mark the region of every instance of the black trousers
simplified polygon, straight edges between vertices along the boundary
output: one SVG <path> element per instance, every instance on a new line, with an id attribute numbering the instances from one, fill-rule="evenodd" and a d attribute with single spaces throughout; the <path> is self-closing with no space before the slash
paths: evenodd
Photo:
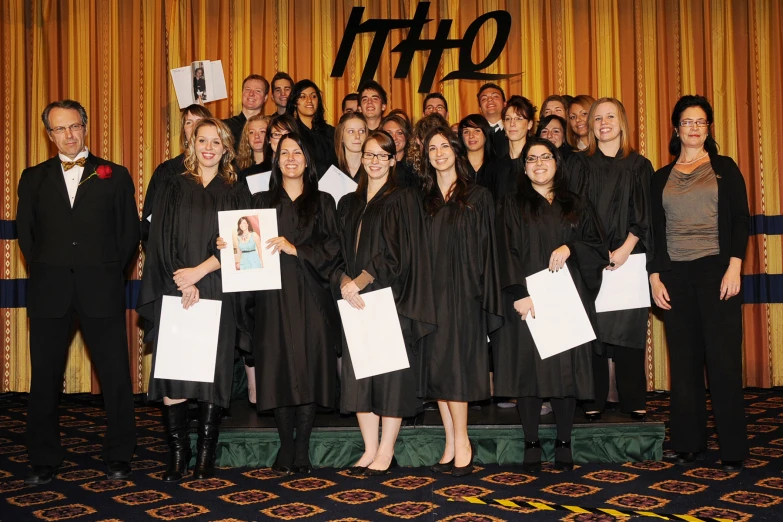
<path id="1" fill-rule="evenodd" d="M 609 379 L 609 358 L 611 357 L 615 364 L 615 375 L 619 398 L 621 411 L 625 413 L 636 411 L 645 411 L 646 404 L 645 350 L 614 345 L 608 345 L 604 343 L 608 353 L 601 355 L 593 353 L 592 362 L 595 396 L 595 401 L 584 401 L 583 406 L 584 411 L 604 411 L 610 386 Z"/>
<path id="2" fill-rule="evenodd" d="M 670 430 L 672 449 L 678 452 L 698 452 L 707 449 L 707 418 L 704 370 L 706 364 L 711 400 L 722 460 L 737 461 L 748 457 L 747 432 L 742 384 L 742 324 L 740 295 L 720 301 L 720 285 L 727 266 L 718 261 L 717 256 L 709 256 L 692 261 L 672 263 L 672 270 L 660 273 L 660 277 L 668 292 L 672 309 L 663 313 L 670 359 L 671 395 L 671 409 Z"/>
<path id="3" fill-rule="evenodd" d="M 69 342 L 77 318 L 94 367 L 101 385 L 107 417 L 107 429 L 103 443 L 102 458 L 106 461 L 131 461 L 136 444 L 135 415 L 129 367 L 125 316 L 106 318 L 90 318 L 73 310 L 61 318 L 30 318 L 31 387 L 28 407 L 27 428 L 27 441 L 29 458 L 32 465 L 46 465 L 57 466 L 62 462 L 65 454 L 60 442 L 58 402 L 63 386 L 63 377 L 68 355 Z"/>

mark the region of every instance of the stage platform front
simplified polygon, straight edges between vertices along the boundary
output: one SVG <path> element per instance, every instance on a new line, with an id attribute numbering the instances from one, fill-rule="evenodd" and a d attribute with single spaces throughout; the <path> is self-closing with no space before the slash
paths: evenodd
<path id="1" fill-rule="evenodd" d="M 601 422 L 587 423 L 578 408 L 572 435 L 572 451 L 576 463 L 595 462 L 610 462 L 619 463 L 661 459 L 665 430 L 664 423 L 648 417 L 647 422 L 634 422 L 627 415 L 607 410 Z M 279 444 L 272 413 L 257 414 L 245 400 L 232 403 L 231 416 L 222 421 L 216 464 L 221 466 L 262 468 L 272 466 Z M 521 464 L 524 454 L 524 436 L 516 408 L 501 408 L 494 404 L 486 404 L 479 409 L 469 409 L 469 435 L 477 450 L 475 462 L 479 464 Z M 318 412 L 311 440 L 311 462 L 316 467 L 346 467 L 358 460 L 363 450 L 363 443 L 355 416 L 329 412 Z M 445 440 L 438 411 L 426 411 L 414 418 L 404 420 L 397 442 L 395 454 L 400 466 L 427 466 L 436 462 L 442 454 Z M 551 413 L 542 417 L 539 433 L 545 460 L 553 460 L 556 431 L 553 417 Z M 191 436 L 195 451 L 196 436 L 194 432 Z"/>

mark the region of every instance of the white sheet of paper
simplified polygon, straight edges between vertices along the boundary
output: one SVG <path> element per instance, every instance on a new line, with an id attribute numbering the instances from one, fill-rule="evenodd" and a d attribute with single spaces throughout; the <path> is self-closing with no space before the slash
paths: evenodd
<path id="1" fill-rule="evenodd" d="M 529 314 L 526 320 L 540 357 L 544 359 L 596 339 L 595 333 L 577 291 L 569 270 L 566 264 L 560 271 L 550 272 L 547 268 L 526 278 L 528 291 L 532 299 L 535 312 L 535 319 Z"/>
<path id="2" fill-rule="evenodd" d="M 269 184 L 271 176 L 271 171 L 266 172 L 247 176 L 246 179 L 251 194 L 255 194 L 260 192 L 269 191 Z"/>
<path id="3" fill-rule="evenodd" d="M 651 304 L 648 283 L 648 275 L 646 269 L 646 254 L 634 254 L 618 269 L 613 271 L 603 270 L 602 284 L 595 303 L 597 313 L 640 308 L 649 308 Z"/>
<path id="4" fill-rule="evenodd" d="M 337 302 L 356 378 L 360 379 L 392 372 L 410 367 L 396 307 L 391 289 L 385 288 L 381 290 L 360 294 L 366 305 L 363 310 L 358 310 L 342 299 Z"/>
<path id="5" fill-rule="evenodd" d="M 193 71 L 191 66 L 180 67 L 170 70 L 172 81 L 177 97 L 178 104 L 180 109 L 187 107 L 195 102 L 193 91 Z M 205 67 L 209 67 L 210 70 L 206 77 L 210 84 L 208 88 L 209 96 L 208 103 L 227 98 L 227 89 L 221 60 L 215 61 L 202 60 Z"/>
<path id="6" fill-rule="evenodd" d="M 214 381 L 222 301 L 201 299 L 187 310 L 183 309 L 180 297 L 164 296 L 162 306 L 155 360 L 154 377 L 160 379 L 182 380 L 210 383 Z"/>
<path id="7" fill-rule="evenodd" d="M 279 252 L 272 255 L 272 248 L 266 248 L 266 242 L 270 239 L 278 236 L 276 209 L 249 209 L 218 212 L 219 234 L 229 245 L 220 251 L 222 286 L 223 292 L 231 292 L 265 290 L 281 289 L 280 256 L 286 254 Z M 256 218 L 258 227 L 253 226 L 253 232 L 258 238 L 261 249 L 256 244 L 254 250 L 243 253 L 234 251 L 234 246 L 240 219 L 251 217 Z M 250 262 L 243 265 L 243 256 L 249 256 L 247 261 L 259 261 L 261 266 L 253 267 Z M 236 269 L 237 257 L 239 258 L 240 268 Z M 259 256 L 253 260 L 249 258 L 253 256 Z"/>
<path id="8" fill-rule="evenodd" d="M 339 203 L 340 199 L 345 195 L 356 191 L 358 185 L 346 174 L 339 170 L 336 166 L 331 165 L 324 175 L 319 181 L 319 190 L 331 194 L 335 200 L 335 203 Z"/>

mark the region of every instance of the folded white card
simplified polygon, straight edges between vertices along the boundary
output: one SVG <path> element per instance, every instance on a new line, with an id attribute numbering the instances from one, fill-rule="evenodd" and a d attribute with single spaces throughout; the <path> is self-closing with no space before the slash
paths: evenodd
<path id="1" fill-rule="evenodd" d="M 344 300 L 339 300 L 338 304 L 350 356 L 356 378 L 359 379 L 392 372 L 410 367 L 396 307 L 391 289 L 385 288 L 381 290 L 360 294 L 366 305 L 363 310 L 357 310 Z"/>
<path id="2" fill-rule="evenodd" d="M 271 176 L 271 171 L 247 176 L 246 179 L 251 194 L 255 194 L 260 192 L 269 191 L 269 184 Z"/>
<path id="3" fill-rule="evenodd" d="M 324 175 L 319 181 L 319 190 L 331 194 L 335 200 L 335 203 L 339 203 L 340 199 L 345 195 L 349 193 L 355 192 L 358 185 L 346 174 L 339 170 L 336 166 L 331 165 Z"/>
<path id="4" fill-rule="evenodd" d="M 527 288 L 533 303 L 535 318 L 529 313 L 526 320 L 540 357 L 544 359 L 596 339 L 595 333 L 585 310 L 567 265 L 558 271 L 552 273 L 547 269 L 527 277 Z"/>
<path id="5" fill-rule="evenodd" d="M 186 310 L 182 306 L 180 297 L 163 296 L 155 359 L 154 378 L 202 382 L 213 382 L 215 371 L 222 301 L 202 299 Z"/>
<path id="6" fill-rule="evenodd" d="M 600 291 L 595 302 L 596 313 L 641 308 L 649 308 L 651 304 L 646 267 L 646 254 L 634 254 L 619 268 L 615 270 L 604 270 Z"/>

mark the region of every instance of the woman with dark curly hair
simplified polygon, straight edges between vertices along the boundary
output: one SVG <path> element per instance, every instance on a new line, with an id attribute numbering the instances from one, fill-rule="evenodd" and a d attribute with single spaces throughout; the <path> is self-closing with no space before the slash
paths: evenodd
<path id="1" fill-rule="evenodd" d="M 671 118 L 673 128 L 669 148 L 674 161 L 656 172 L 652 180 L 652 222 L 656 253 L 648 265 L 653 298 L 657 307 L 662 308 L 670 359 L 671 391 L 671 447 L 677 453 L 676 464 L 691 466 L 703 458 L 707 445 L 707 413 L 703 370 L 706 366 L 723 470 L 731 472 L 739 471 L 749 453 L 742 384 L 742 360 L 741 267 L 748 241 L 750 220 L 745 180 L 733 159 L 718 154 L 718 146 L 712 134 L 713 108 L 704 96 L 685 95 L 676 102 Z"/>

